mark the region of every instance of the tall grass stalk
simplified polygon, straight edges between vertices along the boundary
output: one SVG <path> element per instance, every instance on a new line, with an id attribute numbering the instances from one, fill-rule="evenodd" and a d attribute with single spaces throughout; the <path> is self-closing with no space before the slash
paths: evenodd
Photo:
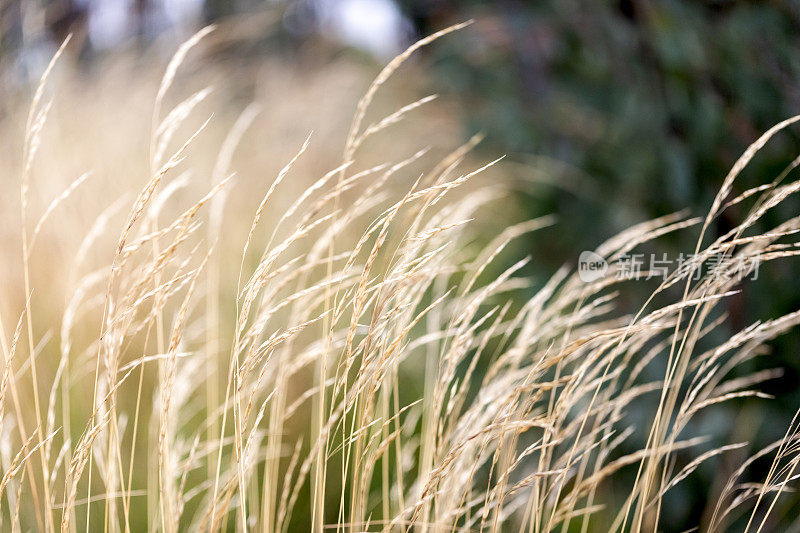
<path id="1" fill-rule="evenodd" d="M 518 239 L 555 222 L 547 218 L 511 225 L 483 247 L 475 228 L 500 193 L 480 177 L 503 159 L 475 165 L 471 155 L 477 136 L 437 161 L 427 148 L 378 163 L 364 162 L 364 148 L 435 99 L 429 95 L 384 116 L 374 116 L 374 97 L 416 50 L 465 26 L 459 24 L 418 42 L 383 68 L 357 105 L 339 164 L 311 180 L 297 176 L 298 166 L 315 144 L 311 135 L 261 191 L 238 191 L 234 162 L 260 109 L 248 106 L 226 134 L 205 181 L 188 174 L 191 150 L 217 125 L 199 110 L 212 91 L 203 88 L 171 106 L 180 67 L 214 30 L 203 29 L 177 50 L 156 93 L 149 143 L 149 176 L 132 202 L 107 190 L 95 191 L 110 200 L 52 283 L 67 294 L 65 306 L 43 310 L 33 273 L 47 255 L 33 244 L 53 238 L 51 226 L 80 192 L 93 186 L 94 173 L 83 174 L 62 192 L 45 189 L 53 200 L 37 215 L 27 201 L 37 158 L 47 157 L 42 137 L 54 99 L 47 99 L 51 73 L 68 42 L 58 50 L 34 94 L 26 126 L 20 183 L 23 305 L 11 333 L 0 319 L 3 367 L 0 391 L 1 528 L 10 530 L 111 531 L 374 531 L 656 531 L 666 521 L 665 496 L 701 468 L 731 454 L 749 453 L 708 498 L 703 530 L 764 531 L 797 477 L 800 425 L 796 416 L 782 438 L 762 449 L 707 438 L 692 421 L 701 413 L 743 398 L 767 398 L 757 388 L 779 371 L 742 372 L 747 363 L 764 354 L 766 343 L 800 323 L 800 311 L 758 322 L 727 336 L 724 303 L 754 268 L 796 256 L 800 217 L 793 217 L 764 232 L 753 229 L 800 187 L 789 177 L 799 158 L 771 183 L 733 195 L 737 177 L 769 140 L 800 118 L 790 118 L 766 132 L 737 161 L 704 219 L 677 213 L 634 226 L 595 249 L 611 267 L 590 282 L 565 266 L 535 291 L 523 273 L 534 258 L 508 259 Z M 635 314 L 619 312 L 620 294 L 637 281 L 619 273 L 626 254 L 650 241 L 679 230 L 699 232 L 692 260 L 667 274 Z M 711 230 L 722 212 L 748 206 L 740 225 L 716 238 Z M 253 214 L 231 213 L 229 195 L 236 192 L 261 199 Z M 95 268 L 86 257 L 112 236 L 107 262 Z M 58 348 L 49 347 L 44 331 L 58 331 Z M 305 183 L 298 195 L 285 192 L 289 183 Z M 6 302 L 20 301 L 8 288 Z"/>

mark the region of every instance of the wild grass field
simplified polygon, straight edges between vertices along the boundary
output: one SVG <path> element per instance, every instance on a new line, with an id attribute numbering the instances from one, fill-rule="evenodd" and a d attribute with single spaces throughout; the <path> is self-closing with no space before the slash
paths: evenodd
<path id="1" fill-rule="evenodd" d="M 0 274 L 0 339 L 4 361 L 0 386 L 0 529 L 11 531 L 563 531 L 671 531 L 671 494 L 703 468 L 717 472 L 696 525 L 702 531 L 768 531 L 794 523 L 800 421 L 795 419 L 769 447 L 752 448 L 748 427 L 738 428 L 742 439 L 722 440 L 710 428 L 717 407 L 749 396 L 770 400 L 758 387 L 780 376 L 780 369 L 737 372 L 754 358 L 769 358 L 768 342 L 800 323 L 800 311 L 757 322 L 730 336 L 717 333 L 728 318 L 722 306 L 762 264 L 793 260 L 800 216 L 790 216 L 767 232 L 752 229 L 799 189 L 793 160 L 771 181 L 743 191 L 736 178 L 764 145 L 800 118 L 790 118 L 762 134 L 719 181 L 719 192 L 705 213 L 678 213 L 643 222 L 598 245 L 595 252 L 610 268 L 588 281 L 570 264 L 534 290 L 517 239 L 559 222 L 549 218 L 521 221 L 502 185 L 503 157 L 484 161 L 471 154 L 480 137 L 459 146 L 439 101 L 403 84 L 409 56 L 436 39 L 459 39 L 460 24 L 419 40 L 360 88 L 325 73 L 314 83 L 267 65 L 256 100 L 233 106 L 216 92 L 231 76 L 193 61 L 215 32 L 207 27 L 179 47 L 159 78 L 134 80 L 109 64 L 93 84 L 70 77 L 69 40 L 57 52 L 34 91 L 6 104 L 0 134 L 9 149 L 1 162 L 3 270 Z M 673 231 L 697 235 L 691 261 L 663 276 L 631 315 L 617 303 L 643 281 L 621 274 L 622 257 Z M 714 239 L 709 228 L 733 205 L 744 215 L 733 229 Z"/>

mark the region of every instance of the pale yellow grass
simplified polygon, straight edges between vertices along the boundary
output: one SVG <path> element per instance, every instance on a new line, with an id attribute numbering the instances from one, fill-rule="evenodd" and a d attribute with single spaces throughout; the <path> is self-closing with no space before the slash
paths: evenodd
<path id="1" fill-rule="evenodd" d="M 565 266 L 534 294 L 521 273 L 533 258 L 509 259 L 515 240 L 554 222 L 546 218 L 497 228 L 504 220 L 485 221 L 503 192 L 480 177 L 502 165 L 501 159 L 476 164 L 469 156 L 479 137 L 451 150 L 421 146 L 411 123 L 437 125 L 433 95 L 403 102 L 386 112 L 374 98 L 417 49 L 460 28 L 455 26 L 421 41 L 393 61 L 365 88 L 342 144 L 330 143 L 328 131 L 302 131 L 308 109 L 272 100 L 245 107 L 237 118 L 211 116 L 214 88 L 178 89 L 175 81 L 214 28 L 204 29 L 178 49 L 159 85 L 131 86 L 126 102 L 134 111 L 92 106 L 64 111 L 81 98 L 60 98 L 57 54 L 33 96 L 17 163 L 4 163 L 4 190 L 19 186 L 19 203 L 3 195 L 3 235 L 6 269 L 0 332 L 4 362 L 0 393 L 0 518 L 3 529 L 52 531 L 225 530 L 447 531 L 656 530 L 665 518 L 663 496 L 707 461 L 745 448 L 746 442 L 710 443 L 686 430 L 694 416 L 723 402 L 760 394 L 755 388 L 775 371 L 731 378 L 737 366 L 761 354 L 766 342 L 798 324 L 800 312 L 754 324 L 715 346 L 707 344 L 724 319 L 718 308 L 755 264 L 793 256 L 800 217 L 793 217 L 766 233 L 751 234 L 765 213 L 800 188 L 787 172 L 770 184 L 733 196 L 736 177 L 766 142 L 798 118 L 779 124 L 750 147 L 730 173 L 705 218 L 688 219 L 682 213 L 640 224 L 596 248 L 612 263 L 645 242 L 674 231 L 698 231 L 694 264 L 670 274 L 633 317 L 616 312 L 617 290 L 627 284 L 612 267 L 604 277 L 588 284 Z M 740 483 L 752 461 L 744 462 L 710 499 L 704 530 L 719 531 L 746 515 L 748 531 L 763 530 L 778 500 L 796 477 L 798 425 L 795 419 L 781 440 L 752 456 L 773 461 L 766 480 Z M 724 208 L 746 202 L 752 207 L 740 226 L 710 243 L 709 229 Z M 128 138 L 107 138 L 117 117 L 132 117 L 152 97 L 154 102 Z M 627 410 L 645 394 L 657 400 L 644 428 L 631 426 Z M 634 479 L 617 501 L 603 493 L 626 468 Z M 287 112 L 294 129 L 270 133 L 257 122 Z M 631 453 L 619 450 L 633 432 L 644 435 L 647 445 Z M 667 370 L 659 381 L 643 379 L 654 360 Z M 478 234 L 488 228 L 499 235 L 483 247 Z M 329 95 L 335 83 L 322 83 L 320 93 Z M 267 81 L 286 87 L 298 79 Z"/>

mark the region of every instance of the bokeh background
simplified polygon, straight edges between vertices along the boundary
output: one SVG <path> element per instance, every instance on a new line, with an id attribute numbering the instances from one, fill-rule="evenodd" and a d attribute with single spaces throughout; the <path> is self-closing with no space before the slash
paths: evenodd
<path id="1" fill-rule="evenodd" d="M 272 146 L 287 142 L 284 157 L 270 163 L 271 152 L 246 146 L 266 167 L 279 166 L 312 128 L 323 140 L 345 130 L 358 97 L 381 65 L 416 39 L 457 22 L 474 19 L 473 26 L 426 49 L 414 61 L 413 76 L 394 85 L 386 98 L 402 93 L 405 102 L 431 92 L 441 96 L 422 126 L 450 142 L 463 142 L 479 131 L 486 134 L 475 155 L 487 159 L 506 154 L 501 170 L 492 175 L 508 190 L 508 210 L 516 219 L 555 214 L 558 224 L 523 241 L 518 252 L 534 256 L 529 273 L 540 284 L 563 264 L 575 264 L 578 255 L 633 224 L 680 210 L 703 216 L 730 167 L 749 144 L 772 125 L 800 111 L 800 1 L 580 0 L 508 1 L 386 0 L 309 0 L 290 2 L 243 0 L 4 0 L 0 5 L 0 101 L 0 121 L 13 120 L 15 96 L 28 93 L 60 42 L 71 32 L 74 40 L 69 52 L 98 104 L 115 83 L 128 86 L 131 106 L 145 106 L 157 83 L 146 66 L 163 65 L 177 44 L 207 23 L 219 25 L 206 56 L 209 81 L 225 88 L 216 103 L 238 109 L 251 100 L 253 91 L 265 91 L 271 104 L 265 119 L 284 126 L 259 142 Z M 775 342 L 770 353 L 741 371 L 780 367 L 785 375 L 763 387 L 778 399 L 731 402 L 698 421 L 705 431 L 725 439 L 754 438 L 754 449 L 780 437 L 799 404 L 800 335 L 792 333 Z M 800 279 L 792 262 L 774 262 L 727 303 L 732 329 L 800 309 Z M 799 152 L 797 131 L 789 130 L 770 142 L 738 180 L 734 193 L 772 180 Z M 702 520 L 705 499 L 719 473 L 703 467 L 693 479 L 670 494 L 670 523 L 676 532 Z M 693 250 L 697 234 L 689 231 L 663 238 L 648 251 L 674 254 Z M 729 208 L 712 232 L 725 233 L 742 215 Z M 799 202 L 791 199 L 776 209 L 775 219 L 796 215 Z M 322 144 L 321 159 L 333 160 L 342 148 L 338 141 Z M 133 158 L 123 138 L 118 147 L 120 159 Z M 637 311 L 636 289 L 632 289 L 627 311 Z M 122 68 L 125 81 L 102 73 Z M 8 156 L 17 146 L 0 146 L 0 157 Z M 785 513 L 786 527 L 797 518 Z"/>

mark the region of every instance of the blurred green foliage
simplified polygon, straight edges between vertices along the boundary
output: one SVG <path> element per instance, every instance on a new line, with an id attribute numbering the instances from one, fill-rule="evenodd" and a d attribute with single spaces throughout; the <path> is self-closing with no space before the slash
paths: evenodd
<path id="1" fill-rule="evenodd" d="M 532 166 L 527 175 L 536 177 L 536 170 L 549 172 L 557 188 L 549 195 L 537 189 L 538 198 L 530 202 L 535 214 L 556 211 L 564 224 L 575 224 L 581 231 L 564 230 L 560 261 L 567 251 L 592 247 L 616 231 L 652 217 L 689 208 L 696 214 L 706 211 L 723 178 L 742 151 L 766 129 L 800 110 L 800 2 L 667 1 L 419 2 L 406 0 L 403 4 L 422 34 L 463 19 L 475 18 L 475 27 L 439 45 L 438 86 L 466 98 L 466 129 L 486 131 L 486 149 L 505 152 L 518 161 Z M 738 184 L 739 189 L 773 178 L 776 170 L 796 156 L 796 140 L 785 134 L 770 145 Z"/>

